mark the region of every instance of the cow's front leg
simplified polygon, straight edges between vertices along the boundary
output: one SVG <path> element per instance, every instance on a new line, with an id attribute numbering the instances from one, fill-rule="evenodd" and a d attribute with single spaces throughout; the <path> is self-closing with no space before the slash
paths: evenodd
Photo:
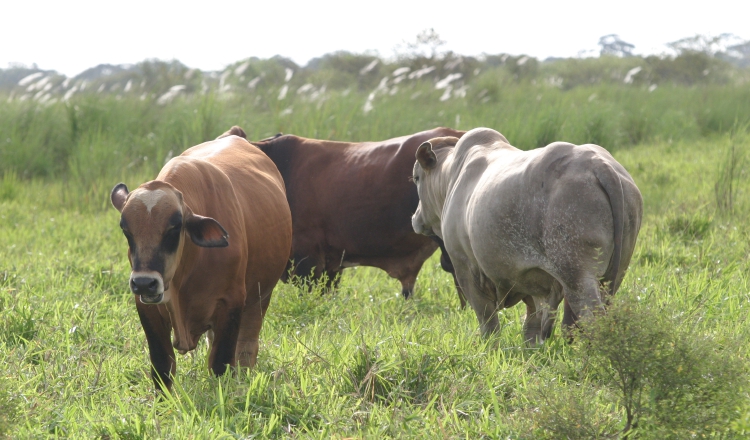
<path id="1" fill-rule="evenodd" d="M 480 324 L 483 336 L 488 336 L 499 331 L 499 323 L 497 313 L 498 308 L 496 290 L 495 286 L 476 268 L 472 269 L 467 263 L 456 258 L 453 262 L 456 277 L 468 301 L 475 313 Z"/>
<path id="2" fill-rule="evenodd" d="M 171 390 L 172 380 L 176 372 L 176 364 L 174 350 L 170 339 L 171 329 L 171 323 L 161 315 L 156 305 L 145 305 L 136 297 L 136 306 L 142 326 L 144 330 L 149 348 L 149 353 L 152 367 L 151 372 L 152 379 L 157 389 L 162 389 L 162 387 L 167 391 Z"/>
<path id="3" fill-rule="evenodd" d="M 295 242 L 294 246 L 293 261 L 293 270 L 294 280 L 301 286 L 306 287 L 308 291 L 312 291 L 316 284 L 321 278 L 325 270 L 325 255 L 317 246 L 306 243 L 301 243 Z"/>
<path id="4" fill-rule="evenodd" d="M 326 270 L 325 273 L 326 277 L 325 284 L 325 289 L 323 293 L 330 293 L 335 292 L 338 288 L 340 284 L 342 274 L 342 270 Z"/>
<path id="5" fill-rule="evenodd" d="M 213 343 L 211 346 L 209 357 L 209 365 L 214 374 L 218 376 L 224 374 L 228 365 L 232 367 L 236 366 L 235 350 L 237 342 L 242 314 L 242 306 L 239 304 L 228 304 L 224 302 L 218 306 L 214 316 L 213 331 Z"/>

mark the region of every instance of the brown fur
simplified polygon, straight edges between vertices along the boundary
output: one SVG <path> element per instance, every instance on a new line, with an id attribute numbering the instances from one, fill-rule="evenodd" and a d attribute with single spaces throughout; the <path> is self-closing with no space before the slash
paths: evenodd
<path id="1" fill-rule="evenodd" d="M 464 132 L 446 128 L 435 129 L 384 141 L 353 143 L 308 139 L 291 135 L 280 135 L 254 143 L 273 160 L 283 176 L 292 213 L 294 234 L 291 258 L 295 264 L 292 270 L 294 275 L 316 279 L 327 275 L 329 288 L 345 267 L 357 265 L 378 267 L 401 282 L 403 296 L 407 297 L 412 293 L 417 275 L 424 261 L 439 247 L 440 241 L 413 233 L 409 220 L 418 205 L 418 195 L 410 180 L 415 151 L 422 142 L 437 136 L 462 136 Z M 447 255 L 444 251 L 441 260 L 442 267 L 449 271 L 452 266 Z M 465 303 L 459 288 L 459 297 L 463 308 Z"/>
<path id="2" fill-rule="evenodd" d="M 164 278 L 164 299 L 157 305 L 144 304 L 140 298 L 135 301 L 148 342 L 156 383 L 163 382 L 168 388 L 176 368 L 173 346 L 183 353 L 195 348 L 200 336 L 208 331 L 212 342 L 208 363 L 215 374 L 223 374 L 227 365 L 251 367 L 256 363 L 259 331 L 274 287 L 284 271 L 291 246 L 291 217 L 281 176 L 269 158 L 245 140 L 231 134 L 227 137 L 192 147 L 166 165 L 154 181 L 145 183 L 131 193 L 121 184 L 113 189 L 112 202 L 122 213 L 122 222 L 136 247 L 128 251 L 133 270 L 157 272 Z M 182 212 L 183 226 L 177 251 L 171 256 L 161 248 L 166 243 L 170 220 Z M 169 337 L 173 331 L 175 340 L 170 344 Z"/>

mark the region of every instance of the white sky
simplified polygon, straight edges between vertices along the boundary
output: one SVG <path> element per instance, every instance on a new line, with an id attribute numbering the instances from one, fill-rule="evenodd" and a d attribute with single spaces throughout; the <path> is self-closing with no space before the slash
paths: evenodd
<path id="1" fill-rule="evenodd" d="M 7 0 L 0 5 L 0 69 L 12 62 L 27 64 L 37 63 L 40 68 L 53 69 L 70 76 L 101 63 L 121 64 L 138 62 L 148 58 L 176 59 L 191 67 L 216 71 L 231 63 L 252 56 L 267 58 L 277 54 L 289 57 L 302 66 L 311 58 L 338 50 L 357 52 L 378 51 L 381 56 L 391 56 L 395 47 L 406 40 L 412 41 L 420 30 L 432 27 L 447 43 L 446 48 L 465 55 L 492 53 L 528 54 L 542 59 L 551 56 L 574 56 L 581 50 L 596 49 L 599 36 L 613 33 L 636 46 L 635 53 L 663 52 L 665 43 L 697 34 L 717 35 L 726 31 L 750 39 L 750 0 L 717 0 L 697 2 L 666 0 L 591 1 L 469 0 L 448 1 L 370 0 L 244 1 L 218 0 L 195 2 L 184 1 L 134 0 L 115 2 L 82 0 L 60 1 Z"/>

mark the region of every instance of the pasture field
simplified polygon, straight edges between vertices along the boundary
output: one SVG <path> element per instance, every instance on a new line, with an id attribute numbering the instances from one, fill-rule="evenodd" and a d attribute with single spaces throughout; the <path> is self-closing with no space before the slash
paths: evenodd
<path id="1" fill-rule="evenodd" d="M 443 103 L 432 97 L 381 97 L 370 113 L 362 113 L 365 95 L 336 93 L 321 101 L 280 102 L 274 97 L 223 100 L 211 95 L 181 99 L 163 108 L 137 100 L 88 97 L 48 106 L 16 102 L 0 107 L 0 405 L 0 437 L 17 438 L 468 438 L 616 438 L 631 420 L 631 438 L 744 438 L 750 434 L 749 368 L 750 330 L 745 306 L 750 307 L 750 203 L 748 199 L 748 90 L 740 87 L 660 88 L 654 91 L 604 86 L 563 91 L 530 85 L 502 91 L 481 107 L 459 99 Z M 158 399 L 149 376 L 148 350 L 127 283 L 126 243 L 118 228 L 119 213 L 109 205 L 108 191 L 121 180 L 133 188 L 154 176 L 165 160 L 190 146 L 215 137 L 235 123 L 256 140 L 280 131 L 306 136 L 342 140 L 383 139 L 442 125 L 465 129 L 483 125 L 498 129 L 517 147 L 533 148 L 555 140 L 601 143 L 630 171 L 644 196 L 645 214 L 635 254 L 610 318 L 600 323 L 604 341 L 580 337 L 568 345 L 558 328 L 545 346 L 531 349 L 522 344 L 522 306 L 500 311 L 501 333 L 483 340 L 473 311 L 459 309 L 454 287 L 435 255 L 423 266 L 413 300 L 403 301 L 398 283 L 374 268 L 347 269 L 337 292 L 321 296 L 284 283 L 276 287 L 261 336 L 257 368 L 214 379 L 208 372 L 206 345 L 178 359 L 174 393 Z M 630 394 L 619 391 L 618 373 L 633 366 L 640 368 Z"/>

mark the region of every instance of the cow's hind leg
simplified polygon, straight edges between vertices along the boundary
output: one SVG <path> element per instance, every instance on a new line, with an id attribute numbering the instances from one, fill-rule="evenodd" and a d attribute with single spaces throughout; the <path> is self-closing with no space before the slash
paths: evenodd
<path id="1" fill-rule="evenodd" d="M 220 305 L 214 316 L 213 333 L 214 334 L 213 341 L 209 355 L 209 364 L 211 369 L 217 377 L 224 374 L 228 365 L 233 368 L 236 364 L 235 354 L 242 315 L 242 305 L 225 303 Z"/>
<path id="2" fill-rule="evenodd" d="M 566 303 L 564 321 L 564 325 L 570 329 L 577 325 L 578 321 L 584 318 L 591 317 L 603 311 L 604 308 L 599 289 L 600 288 L 599 281 L 594 277 L 581 277 L 581 278 L 567 285 L 563 285 L 563 293 Z"/>
<path id="3" fill-rule="evenodd" d="M 235 355 L 237 363 L 240 367 L 251 368 L 255 366 L 259 349 L 259 336 L 264 318 L 271 298 L 271 291 L 261 293 L 257 288 L 253 293 L 253 288 L 249 290 L 245 306 L 242 313 L 242 317 L 236 347 Z"/>
<path id="4" fill-rule="evenodd" d="M 455 275 L 456 274 L 452 274 L 454 282 L 454 286 L 455 286 L 460 303 L 460 309 L 463 310 L 467 307 L 466 306 L 467 301 L 464 293 L 458 282 L 458 280 Z"/>
<path id="5" fill-rule="evenodd" d="M 152 378 L 158 390 L 164 387 L 167 391 L 171 389 L 172 379 L 176 371 L 176 364 L 174 350 L 172 346 L 170 338 L 171 332 L 171 325 L 169 321 L 163 318 L 158 309 L 158 306 L 142 304 L 138 298 L 136 298 L 136 305 L 140 320 L 145 333 L 148 345 L 152 368 L 151 373 Z"/>
<path id="6" fill-rule="evenodd" d="M 499 331 L 499 323 L 497 313 L 497 306 L 495 300 L 487 297 L 486 295 L 478 295 L 470 291 L 472 290 L 467 288 L 468 300 L 474 310 L 481 327 L 483 337 L 484 336 L 488 336 Z"/>
<path id="7" fill-rule="evenodd" d="M 543 341 L 551 337 L 553 331 L 560 302 L 563 300 L 563 290 L 562 286 L 559 282 L 555 281 L 552 286 L 549 299 L 542 304 L 542 323 L 541 336 Z"/>
<path id="8" fill-rule="evenodd" d="M 563 298 L 562 287 L 559 283 L 555 282 L 552 287 L 549 297 L 542 298 L 527 296 L 522 299 L 527 307 L 526 317 L 524 323 L 524 332 L 525 342 L 533 346 L 544 343 L 544 341 L 550 337 L 553 331 L 558 307 Z"/>
<path id="9" fill-rule="evenodd" d="M 523 325 L 524 341 L 532 346 L 534 346 L 542 342 L 541 338 L 542 326 L 542 316 L 541 307 L 537 307 L 536 299 L 531 296 L 525 296 L 522 300 L 526 306 L 526 314 Z"/>

